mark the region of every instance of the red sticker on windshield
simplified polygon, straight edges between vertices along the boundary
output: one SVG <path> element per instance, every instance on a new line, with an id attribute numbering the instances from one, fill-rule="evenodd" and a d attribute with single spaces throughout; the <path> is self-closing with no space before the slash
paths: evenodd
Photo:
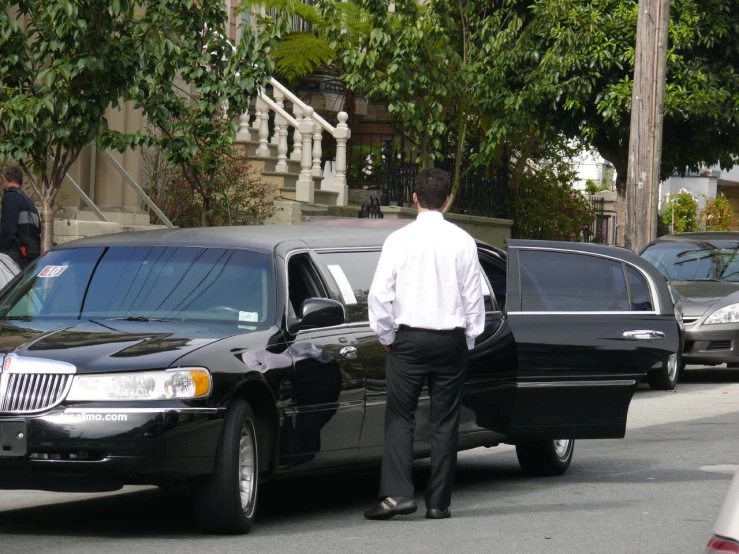
<path id="1" fill-rule="evenodd" d="M 39 278 L 54 278 L 59 276 L 66 270 L 68 266 L 48 266 L 44 267 L 38 275 Z"/>

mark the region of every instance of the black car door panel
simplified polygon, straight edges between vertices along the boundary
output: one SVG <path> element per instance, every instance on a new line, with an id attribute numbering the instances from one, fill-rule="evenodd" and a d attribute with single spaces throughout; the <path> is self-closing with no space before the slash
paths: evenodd
<path id="1" fill-rule="evenodd" d="M 365 396 L 363 367 L 356 354 L 356 340 L 347 323 L 336 327 L 300 330 L 293 335 L 288 334 L 289 349 L 295 367 L 295 381 L 294 388 L 295 408 L 287 414 L 291 421 L 292 466 L 307 470 L 356 462 L 364 413 Z M 287 264 L 288 284 L 288 326 L 296 320 L 296 309 L 308 298 L 333 296 L 317 266 L 314 256 L 309 252 L 298 252 L 288 256 Z"/>
<path id="2" fill-rule="evenodd" d="M 509 433 L 512 437 L 581 438 L 623 437 L 629 405 L 634 391 L 648 370 L 678 350 L 679 332 L 666 284 L 632 253 L 622 249 L 593 246 L 564 246 L 560 243 L 538 243 L 530 241 L 512 241 L 508 258 L 508 320 L 516 345 L 518 364 Z"/>

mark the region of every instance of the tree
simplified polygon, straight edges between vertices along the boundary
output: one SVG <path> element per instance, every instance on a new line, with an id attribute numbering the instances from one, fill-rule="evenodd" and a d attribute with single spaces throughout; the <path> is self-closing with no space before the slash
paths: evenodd
<path id="1" fill-rule="evenodd" d="M 102 149 L 112 148 L 122 151 L 141 142 L 140 134 L 121 134 L 108 128 L 104 113 L 111 107 L 118 108 L 120 98 L 125 97 L 137 82 L 140 57 L 135 43 L 136 3 L 125 0 L 107 3 L 89 0 L 38 0 L 19 1 L 11 8 L 0 9 L 0 148 L 0 161 L 17 161 L 22 164 L 41 203 L 43 252 L 53 245 L 53 205 L 67 173 L 84 148 L 95 142 Z"/>
<path id="2" fill-rule="evenodd" d="M 623 207 L 628 163 L 628 144 L 638 3 L 630 0 L 536 0 L 531 7 L 532 17 L 521 36 L 520 46 L 526 45 L 537 59 L 536 63 L 525 71 L 531 83 L 536 83 L 536 95 L 527 94 L 525 100 L 534 99 L 541 118 L 569 136 L 583 138 L 616 167 L 619 204 Z M 734 166 L 733 154 L 739 151 L 739 134 L 736 127 L 739 101 L 739 77 L 734 69 L 739 63 L 739 14 L 731 0 L 673 0 L 671 8 L 661 171 L 661 178 L 716 164 L 726 169 Z M 623 227 L 620 225 L 619 242 L 623 243 Z M 618 220 L 623 224 L 623 212 Z"/>
<path id="3" fill-rule="evenodd" d="M 429 167 L 446 157 L 453 160 L 453 180 L 451 208 L 465 172 L 477 165 L 502 162 L 503 146 L 517 142 L 525 125 L 512 126 L 510 121 L 517 118 L 517 106 L 502 102 L 506 72 L 493 73 L 486 64 L 504 53 L 520 28 L 520 6 L 513 0 L 502 0 L 496 3 L 480 3 L 455 0 L 442 0 L 421 4 L 412 0 L 395 2 L 395 12 L 388 12 L 387 3 L 380 0 L 364 0 L 361 4 L 369 16 L 371 31 L 367 43 L 340 51 L 346 71 L 343 77 L 350 86 L 367 90 L 373 99 L 387 102 L 390 113 L 402 124 L 403 131 L 420 147 L 421 167 Z M 505 109 L 511 117 L 504 125 L 490 115 L 500 108 Z M 331 0 L 324 0 L 323 7 L 332 5 Z M 489 131 L 491 140 L 484 134 Z"/>
<path id="4" fill-rule="evenodd" d="M 226 29 L 228 18 L 225 4 L 218 2 L 199 2 L 195 0 L 161 0 L 148 3 L 145 16 L 137 30 L 137 40 L 147 54 L 135 100 L 137 106 L 142 108 L 149 122 L 159 130 L 150 141 L 165 152 L 167 162 L 178 167 L 184 180 L 199 197 L 201 204 L 201 226 L 210 225 L 214 195 L 228 170 L 228 160 L 234 157 L 233 137 L 236 131 L 235 119 L 248 109 L 250 102 L 271 76 L 275 64 L 268 54 L 279 38 L 287 31 L 289 13 L 281 13 L 275 18 L 258 18 L 255 25 L 246 25 L 237 46 L 227 38 Z"/>

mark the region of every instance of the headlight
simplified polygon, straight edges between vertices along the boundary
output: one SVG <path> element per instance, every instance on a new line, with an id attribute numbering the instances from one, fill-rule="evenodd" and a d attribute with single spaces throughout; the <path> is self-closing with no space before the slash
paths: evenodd
<path id="1" fill-rule="evenodd" d="M 192 399 L 208 396 L 211 389 L 211 376 L 208 370 L 201 368 L 179 368 L 174 370 L 119 373 L 114 374 L 76 375 L 67 398 L 70 401 L 118 401 L 141 400 Z"/>
<path id="2" fill-rule="evenodd" d="M 721 308 L 713 313 L 705 320 L 704 325 L 713 324 L 734 323 L 739 321 L 739 304 L 733 304 L 728 306 Z"/>

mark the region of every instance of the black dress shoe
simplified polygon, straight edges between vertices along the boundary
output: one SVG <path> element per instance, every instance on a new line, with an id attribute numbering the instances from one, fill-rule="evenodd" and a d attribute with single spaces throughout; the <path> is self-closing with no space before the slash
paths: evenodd
<path id="1" fill-rule="evenodd" d="M 448 507 L 443 509 L 438 509 L 430 508 L 432 509 L 427 509 L 426 516 L 427 519 L 445 519 L 451 517 L 451 512 Z"/>
<path id="2" fill-rule="evenodd" d="M 373 520 L 384 520 L 389 519 L 397 515 L 408 515 L 417 512 L 417 504 L 412 498 L 400 497 L 387 497 L 372 508 L 364 513 L 365 518 Z"/>

